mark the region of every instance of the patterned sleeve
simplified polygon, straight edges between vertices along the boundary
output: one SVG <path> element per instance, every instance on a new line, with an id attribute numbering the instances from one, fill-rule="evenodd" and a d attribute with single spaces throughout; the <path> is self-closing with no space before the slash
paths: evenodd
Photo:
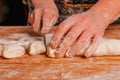
<path id="1" fill-rule="evenodd" d="M 33 11 L 34 7 L 34 5 L 33 5 L 31 0 L 22 0 L 23 4 L 28 6 L 29 12 L 30 13 Z"/>
<path id="2" fill-rule="evenodd" d="M 65 0 L 53 0 L 55 1 L 57 6 L 59 10 L 60 18 L 59 16 L 58 23 L 59 23 L 68 17 L 73 14 L 80 13 L 85 11 L 88 10 L 88 9 L 80 7 L 81 8 L 74 8 L 68 7 L 64 7 L 64 3 L 63 3 Z M 67 0 L 65 1 L 68 2 L 71 4 L 91 4 L 91 3 L 95 4 L 98 0 Z M 22 0 L 23 4 L 27 5 L 29 9 L 29 13 L 31 13 L 33 11 L 34 7 L 34 6 L 31 1 L 32 0 Z M 120 23 L 120 18 L 114 22 L 115 24 L 118 23 L 116 24 Z"/>

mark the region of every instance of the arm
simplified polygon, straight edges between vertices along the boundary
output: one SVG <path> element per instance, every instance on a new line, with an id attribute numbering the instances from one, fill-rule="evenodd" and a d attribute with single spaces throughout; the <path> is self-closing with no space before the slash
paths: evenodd
<path id="1" fill-rule="evenodd" d="M 110 1 L 106 0 L 100 0 L 89 10 L 91 11 L 95 14 L 98 14 L 96 16 L 102 17 L 100 19 L 104 21 L 104 23 L 108 24 L 107 25 L 111 23 L 116 20 L 116 19 L 120 17 L 120 0 L 108 0 Z"/>

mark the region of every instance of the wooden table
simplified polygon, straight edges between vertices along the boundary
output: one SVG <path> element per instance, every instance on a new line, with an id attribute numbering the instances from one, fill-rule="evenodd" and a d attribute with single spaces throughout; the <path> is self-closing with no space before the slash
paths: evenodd
<path id="1" fill-rule="evenodd" d="M 26 54 L 26 55 L 20 58 L 12 59 L 6 59 L 0 58 L 0 80 L 120 80 L 120 56 L 109 56 L 99 57 L 83 58 L 84 57 L 66 58 L 59 59 L 49 58 L 44 55 L 45 54 L 41 55 L 31 56 Z M 33 34 L 33 32 L 31 28 L 27 27 L 12 27 L 10 28 L 6 27 L 2 27 L 4 28 L 0 28 L 0 35 L 3 36 L 7 35 L 7 34 L 20 32 L 21 33 L 28 33 Z M 110 27 L 106 30 L 105 37 L 109 38 L 113 38 L 120 39 L 120 25 L 117 25 Z"/>

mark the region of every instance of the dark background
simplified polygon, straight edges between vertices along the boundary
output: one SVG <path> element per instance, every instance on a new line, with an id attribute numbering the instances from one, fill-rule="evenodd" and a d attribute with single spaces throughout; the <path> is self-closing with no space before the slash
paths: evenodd
<path id="1" fill-rule="evenodd" d="M 22 0 L 3 0 L 5 6 L 6 5 L 8 9 L 9 10 L 7 15 L 6 16 L 5 20 L 1 23 L 0 24 L 0 25 L 4 26 L 5 25 L 9 26 L 10 25 L 26 25 L 27 23 L 27 9 L 26 8 L 28 7 L 22 4 Z"/>

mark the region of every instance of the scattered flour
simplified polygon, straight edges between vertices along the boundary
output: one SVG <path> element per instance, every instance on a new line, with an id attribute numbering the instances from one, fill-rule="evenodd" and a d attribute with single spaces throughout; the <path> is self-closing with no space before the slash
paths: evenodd
<path id="1" fill-rule="evenodd" d="M 15 71 L 11 71 L 5 74 L 4 76 L 7 78 L 11 78 L 20 74 L 20 73 L 21 72 L 17 71 L 13 70 Z"/>
<path id="2" fill-rule="evenodd" d="M 16 34 L 11 34 L 7 36 L 1 37 L 0 38 L 0 44 L 16 44 L 21 46 L 25 46 L 23 47 L 28 48 L 28 45 L 32 42 L 38 40 L 42 40 L 43 39 L 42 36 L 38 36 L 32 35 L 34 36 L 24 33 L 18 33 Z"/>

